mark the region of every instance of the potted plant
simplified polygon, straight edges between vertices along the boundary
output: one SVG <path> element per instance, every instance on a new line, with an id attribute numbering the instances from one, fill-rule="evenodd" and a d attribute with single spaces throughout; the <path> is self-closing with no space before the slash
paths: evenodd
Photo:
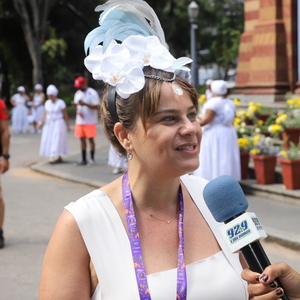
<path id="1" fill-rule="evenodd" d="M 281 136 L 284 141 L 284 148 L 288 150 L 290 146 L 290 142 L 295 143 L 293 144 L 298 145 L 300 140 L 300 117 L 294 117 L 293 111 L 290 111 L 289 114 L 286 113 L 278 115 L 278 116 L 275 121 L 275 123 L 281 125 L 282 127 L 282 131 Z"/>
<path id="2" fill-rule="evenodd" d="M 261 120 L 265 122 L 269 117 L 275 114 L 275 110 L 273 108 L 261 105 L 261 103 L 257 102 L 249 102 L 248 106 L 248 110 L 250 114 L 251 115 L 258 120 Z"/>
<path id="3" fill-rule="evenodd" d="M 250 157 L 249 152 L 250 150 L 253 146 L 253 138 L 249 136 L 238 137 L 238 143 L 240 151 L 240 155 L 241 171 L 241 179 L 246 179 L 248 178 L 249 162 Z"/>
<path id="4" fill-rule="evenodd" d="M 286 189 L 294 190 L 295 189 L 300 189 L 300 145 L 295 145 L 294 143 L 290 142 L 290 148 L 287 150 L 282 150 L 278 153 L 278 157 L 277 159 L 281 166 L 282 175 L 284 186 L 285 184 Z"/>
<path id="5" fill-rule="evenodd" d="M 270 126 L 274 124 L 275 120 L 275 119 L 272 114 L 272 116 L 269 116 L 266 120 L 256 119 L 255 118 L 254 125 L 254 129 L 257 134 L 262 134 L 267 137 L 272 135 L 271 128 Z"/>
<path id="6" fill-rule="evenodd" d="M 279 147 L 274 145 L 274 140 L 270 137 L 266 137 L 262 135 L 255 135 L 254 138 L 254 147 L 250 150 L 250 154 L 253 160 L 256 180 L 258 184 L 270 184 L 275 182 L 275 173 L 276 161 L 277 155 L 279 151 Z"/>
<path id="7" fill-rule="evenodd" d="M 253 121 L 251 117 L 250 112 L 246 110 L 238 110 L 236 114 L 238 119 L 240 119 L 240 123 L 243 123 L 247 125 L 253 125 Z"/>

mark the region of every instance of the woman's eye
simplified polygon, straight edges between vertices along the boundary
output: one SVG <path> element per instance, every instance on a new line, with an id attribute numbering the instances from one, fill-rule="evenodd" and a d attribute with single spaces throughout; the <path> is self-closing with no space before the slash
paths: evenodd
<path id="1" fill-rule="evenodd" d="M 175 120 L 175 117 L 171 116 L 166 116 L 168 117 L 164 117 L 162 121 L 168 121 L 169 122 Z"/>
<path id="2" fill-rule="evenodd" d="M 193 112 L 188 115 L 189 119 L 196 119 L 197 115 L 196 112 Z"/>

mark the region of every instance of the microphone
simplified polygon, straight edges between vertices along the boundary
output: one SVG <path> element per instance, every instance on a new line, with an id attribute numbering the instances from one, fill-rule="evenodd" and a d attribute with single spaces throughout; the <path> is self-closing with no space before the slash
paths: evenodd
<path id="1" fill-rule="evenodd" d="M 205 202 L 214 218 L 218 222 L 223 222 L 226 224 L 219 228 L 221 233 L 232 253 L 233 253 L 239 250 L 243 256 L 250 269 L 255 272 L 262 273 L 265 268 L 271 264 L 264 250 L 259 241 L 267 237 L 267 235 L 263 229 L 258 219 L 254 213 L 246 212 L 248 204 L 243 191 L 239 183 L 232 176 L 224 175 L 211 180 L 205 187 L 203 191 L 203 195 Z M 278 287 L 283 287 L 278 279 L 274 279 L 277 283 Z M 288 296 L 284 295 L 280 297 L 284 300 L 288 300 Z"/>

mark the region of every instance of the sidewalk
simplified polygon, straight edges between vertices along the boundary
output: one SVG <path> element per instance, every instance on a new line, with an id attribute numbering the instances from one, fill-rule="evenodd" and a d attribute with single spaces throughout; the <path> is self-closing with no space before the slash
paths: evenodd
<path id="1" fill-rule="evenodd" d="M 249 205 L 248 211 L 255 212 L 268 235 L 269 241 L 275 241 L 286 247 L 296 250 L 300 250 L 300 190 L 291 191 L 285 190 L 283 184 L 258 185 L 254 179 L 241 180 L 241 185 L 245 192 Z M 112 175 L 112 168 L 107 165 L 108 150 L 109 146 L 108 142 L 104 142 L 96 152 L 96 166 L 91 167 L 85 166 L 75 166 L 76 162 L 80 159 L 80 153 L 70 155 L 65 158 L 63 163 L 52 165 L 46 161 L 40 162 L 31 166 L 33 170 L 70 181 L 81 183 L 98 188 L 116 179 L 119 175 Z"/>

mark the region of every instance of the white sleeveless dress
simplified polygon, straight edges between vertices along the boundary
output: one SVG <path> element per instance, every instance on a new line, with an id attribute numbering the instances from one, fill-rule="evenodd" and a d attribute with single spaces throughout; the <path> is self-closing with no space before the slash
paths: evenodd
<path id="1" fill-rule="evenodd" d="M 107 195 L 100 190 L 96 190 L 65 207 L 73 215 L 76 220 L 93 263 L 98 277 L 99 283 L 91 300 L 140 300 L 139 296 L 131 252 L 130 243 L 125 229 L 116 209 Z M 196 300 L 200 299 L 213 300 L 244 300 L 248 299 L 247 284 L 240 276 L 242 270 L 239 260 L 239 255 L 230 253 L 218 230 L 221 225 L 214 220 L 202 197 L 203 188 L 208 181 L 194 176 L 186 175 L 181 177 L 183 183 L 186 187 L 212 230 L 223 250 L 205 259 L 187 265 L 187 300 Z M 176 300 L 177 269 L 173 269 L 165 271 L 147 275 L 148 282 L 152 300 Z"/>

